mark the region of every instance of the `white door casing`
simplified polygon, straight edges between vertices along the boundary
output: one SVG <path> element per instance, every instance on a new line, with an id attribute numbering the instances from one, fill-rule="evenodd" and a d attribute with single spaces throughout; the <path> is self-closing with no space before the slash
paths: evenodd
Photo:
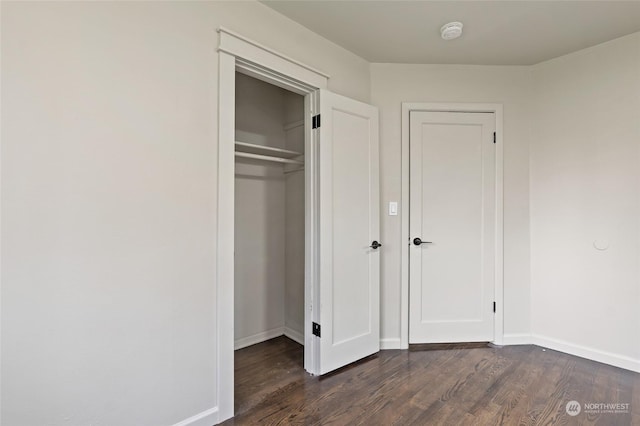
<path id="1" fill-rule="evenodd" d="M 214 381 L 217 399 L 214 407 L 206 411 L 212 413 L 213 418 L 207 414 L 208 423 L 221 422 L 234 416 L 234 266 L 234 209 L 227 208 L 234 205 L 234 194 L 235 178 L 234 174 L 235 110 L 235 75 L 237 71 L 305 96 L 305 112 L 309 112 L 309 100 L 317 89 L 326 87 L 330 76 L 225 28 L 220 28 L 218 52 L 219 61 L 218 94 L 218 130 L 216 214 L 217 218 L 215 244 L 217 254 L 215 262 L 216 277 L 215 284 L 216 310 L 215 314 L 216 356 L 216 367 Z M 305 325 L 311 323 L 311 297 L 317 263 L 317 254 L 311 249 L 317 246 L 317 233 L 313 219 L 305 218 L 305 267 L 310 272 L 305 272 Z M 315 211 L 317 195 L 311 174 L 315 173 L 313 153 L 304 160 L 310 162 L 305 165 L 305 214 Z M 314 349 L 312 344 L 305 344 L 305 368 L 316 375 L 316 360 L 312 355 Z M 309 148 L 311 131 L 305 131 L 305 149 Z M 305 129 L 311 129 L 308 115 L 305 119 Z M 306 336 L 310 330 L 305 328 L 305 343 L 313 341 Z"/>
<path id="2" fill-rule="evenodd" d="M 380 253 L 385 247 L 375 249 L 370 247 L 374 241 L 380 242 L 379 211 L 379 174 L 378 111 L 375 107 L 320 89 L 319 164 L 319 196 L 320 214 L 319 219 L 320 261 L 318 294 L 314 306 L 321 329 L 319 365 L 319 373 L 324 374 L 379 351 L 380 346 L 379 327 L 379 297 Z"/>
<path id="3" fill-rule="evenodd" d="M 436 112 L 412 111 L 410 115 L 410 141 L 409 282 L 409 343 L 426 343 L 494 341 L 495 262 L 496 250 L 496 151 L 494 141 L 495 113 Z M 415 237 L 429 243 L 414 244 Z"/>
<path id="4" fill-rule="evenodd" d="M 348 275 L 353 276 L 342 257 L 350 245 L 348 235 L 326 234 L 336 229 L 349 229 L 346 219 L 336 209 L 343 208 L 349 195 L 338 182 L 346 172 L 344 158 L 351 146 L 344 143 L 349 140 L 362 148 L 364 139 L 372 143 L 367 147 L 370 163 L 368 167 L 370 206 L 368 221 L 370 228 L 365 241 L 356 249 L 360 253 L 372 238 L 379 239 L 378 186 L 378 117 L 376 108 L 325 91 L 330 76 L 225 28 L 220 28 L 219 59 L 218 151 L 216 161 L 218 165 L 216 258 L 216 308 L 215 320 L 217 365 L 215 379 L 217 401 L 214 407 L 193 417 L 206 418 L 209 423 L 221 422 L 233 416 L 234 402 L 233 292 L 234 212 L 228 206 L 234 206 L 235 72 L 240 72 L 305 96 L 305 294 L 305 369 L 313 374 L 322 374 L 375 352 L 379 350 L 379 252 L 367 251 L 366 285 L 359 279 L 351 288 L 367 292 L 369 310 L 355 309 L 351 315 L 344 308 L 350 301 L 337 304 L 337 308 L 321 312 L 321 307 L 333 304 L 333 297 L 348 297 L 354 294 L 337 285 L 346 283 Z M 347 137 L 338 133 L 341 128 L 349 131 L 348 118 L 351 113 L 353 122 L 369 121 L 366 138 L 352 133 Z M 320 129 L 311 130 L 311 115 L 319 112 L 319 95 L 329 103 L 322 102 L 322 108 L 328 112 Z M 346 330 L 333 333 L 334 329 L 355 318 L 356 313 L 368 316 L 366 328 L 361 320 L 357 320 Z M 322 334 L 325 340 L 311 335 L 311 321 L 324 322 Z M 333 166 L 320 158 L 337 156 L 339 161 Z M 319 207 L 320 200 L 331 201 L 332 209 Z M 361 166 L 362 151 L 353 159 L 355 167 Z M 363 258 L 355 255 L 352 261 L 362 269 Z M 330 149 L 332 139 L 342 144 L 335 150 Z M 335 197 L 328 191 L 330 183 L 337 189 Z M 334 252 L 331 242 L 344 245 Z M 325 292 L 319 281 L 325 279 Z M 326 362 L 321 364 L 321 359 L 326 353 Z M 321 138 L 330 144 L 322 145 Z M 327 131 L 335 125 L 336 131 Z"/>

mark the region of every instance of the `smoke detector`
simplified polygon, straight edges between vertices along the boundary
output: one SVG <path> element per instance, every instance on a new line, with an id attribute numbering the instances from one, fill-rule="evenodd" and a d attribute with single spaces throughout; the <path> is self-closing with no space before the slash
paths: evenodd
<path id="1" fill-rule="evenodd" d="M 463 24 L 460 22 L 450 22 L 441 27 L 441 35 L 442 39 L 447 40 L 452 40 L 457 38 L 462 35 Z"/>

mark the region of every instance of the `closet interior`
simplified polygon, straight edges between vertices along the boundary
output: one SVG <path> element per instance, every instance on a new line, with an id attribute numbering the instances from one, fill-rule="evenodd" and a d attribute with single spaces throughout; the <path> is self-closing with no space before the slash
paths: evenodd
<path id="1" fill-rule="evenodd" d="M 304 128 L 304 97 L 246 75 L 236 72 L 235 141 L 235 348 L 239 349 L 283 335 L 303 345 L 304 340 L 305 220 Z"/>

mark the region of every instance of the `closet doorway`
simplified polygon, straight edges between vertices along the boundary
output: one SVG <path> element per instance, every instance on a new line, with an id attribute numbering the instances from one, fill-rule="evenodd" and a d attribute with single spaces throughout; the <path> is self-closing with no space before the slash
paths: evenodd
<path id="1" fill-rule="evenodd" d="M 235 131 L 235 233 L 234 346 L 236 350 L 283 335 L 304 346 L 305 220 L 304 129 L 304 97 L 300 95 L 237 72 L 236 76 Z"/>
<path id="2" fill-rule="evenodd" d="M 234 327 L 236 415 L 251 407 L 275 391 L 270 387 L 263 385 L 266 377 L 274 377 L 278 383 L 290 381 L 292 377 L 304 377 L 303 359 L 304 333 L 305 259 L 305 149 L 304 96 L 237 72 L 235 90 L 235 188 Z M 255 365 L 271 365 L 266 371 L 255 371 Z"/>
<path id="3" fill-rule="evenodd" d="M 327 91 L 328 76 L 226 29 L 220 29 L 218 97 L 217 205 L 216 252 L 216 350 L 218 367 L 215 374 L 218 418 L 222 421 L 234 415 L 234 348 L 282 334 L 304 341 L 304 370 L 313 375 L 322 375 L 377 352 L 380 347 L 379 287 L 381 243 L 379 221 L 379 179 L 378 112 L 376 107 Z M 279 295 L 287 291 L 287 279 L 293 284 L 299 280 L 301 263 L 287 269 L 286 260 L 304 258 L 303 328 L 300 336 L 296 332 L 295 320 L 301 305 L 286 306 Z M 260 112 L 263 118 L 235 116 L 257 107 L 235 102 L 243 90 L 264 92 L 264 98 L 282 98 L 282 109 L 268 106 Z M 256 307 L 256 300 L 238 301 L 241 306 L 249 307 L 248 318 L 237 319 L 235 297 L 256 297 L 255 281 L 261 281 L 264 286 L 259 292 L 282 306 L 282 312 L 268 310 L 269 300 Z M 287 207 L 304 197 L 304 249 L 297 252 L 299 215 Z M 286 118 L 299 113 L 299 98 L 303 98 L 303 150 L 295 134 L 299 121 Z M 304 175 L 303 196 L 298 186 L 286 182 L 301 179 Z M 282 296 L 297 299 L 300 288 L 291 286 L 291 294 Z M 251 245 L 255 234 L 262 234 L 262 244 Z M 276 283 L 274 292 L 267 292 L 267 283 Z M 241 229 L 235 224 L 237 220 L 245 224 Z M 259 207 L 250 205 L 260 199 Z M 236 261 L 244 253 L 249 255 Z"/>

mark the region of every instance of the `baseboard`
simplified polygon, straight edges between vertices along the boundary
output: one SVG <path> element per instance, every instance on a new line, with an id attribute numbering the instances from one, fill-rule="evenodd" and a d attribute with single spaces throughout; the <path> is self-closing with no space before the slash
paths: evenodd
<path id="1" fill-rule="evenodd" d="M 202 412 L 172 425 L 173 426 L 211 426 L 217 424 L 219 421 L 219 411 L 217 406 L 208 410 Z"/>
<path id="2" fill-rule="evenodd" d="M 380 349 L 383 350 L 397 349 L 401 349 L 401 339 L 399 338 L 388 338 L 384 339 L 380 339 Z"/>
<path id="3" fill-rule="evenodd" d="M 595 349 L 544 336 L 536 335 L 531 335 L 531 343 L 543 347 L 555 350 L 576 356 L 603 363 L 640 373 L 640 360 L 621 355 Z"/>
<path id="4" fill-rule="evenodd" d="M 287 337 L 296 342 L 302 345 L 306 344 L 305 343 L 304 334 L 293 329 L 285 326 L 283 334 Z"/>
<path id="5" fill-rule="evenodd" d="M 234 349 L 236 350 L 269 340 L 276 337 L 283 335 L 285 328 L 283 327 L 278 327 L 269 330 L 246 337 L 239 339 L 235 340 L 234 345 Z"/>
<path id="6" fill-rule="evenodd" d="M 529 334 L 522 334 L 514 333 L 512 334 L 504 334 L 503 339 L 502 346 L 514 345 L 521 345 L 532 344 L 532 336 Z"/>

